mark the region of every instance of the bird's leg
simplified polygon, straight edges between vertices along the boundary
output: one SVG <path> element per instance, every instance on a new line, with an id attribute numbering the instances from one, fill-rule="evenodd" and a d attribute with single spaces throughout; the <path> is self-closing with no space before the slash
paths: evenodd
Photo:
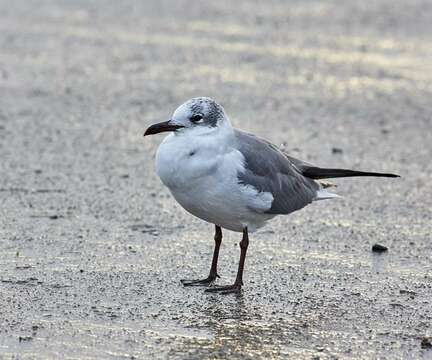
<path id="1" fill-rule="evenodd" d="M 180 280 L 184 286 L 207 286 L 214 282 L 219 276 L 217 273 L 217 266 L 220 246 L 222 241 L 222 231 L 220 226 L 216 225 L 215 228 L 215 236 L 214 234 L 215 245 L 211 267 L 210 272 L 207 278 L 199 280 Z"/>
<path id="2" fill-rule="evenodd" d="M 227 286 L 217 286 L 206 289 L 206 292 L 219 292 L 223 294 L 235 293 L 239 293 L 243 284 L 243 273 L 246 254 L 249 242 L 248 233 L 247 228 L 243 228 L 243 236 L 241 242 L 239 243 L 241 251 L 238 269 L 236 279 L 233 285 Z"/>

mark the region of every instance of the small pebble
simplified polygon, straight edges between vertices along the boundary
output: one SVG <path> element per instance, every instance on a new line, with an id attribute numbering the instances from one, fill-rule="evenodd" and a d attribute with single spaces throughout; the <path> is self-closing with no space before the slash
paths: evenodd
<path id="1" fill-rule="evenodd" d="M 421 348 L 424 349 L 431 349 L 432 347 L 432 338 L 428 337 L 424 337 L 421 342 Z"/>
<path id="2" fill-rule="evenodd" d="M 388 248 L 385 246 L 378 244 L 374 244 L 372 247 L 372 251 L 378 253 L 382 253 L 388 251 Z"/>
<path id="3" fill-rule="evenodd" d="M 416 295 L 416 292 L 408 290 L 402 289 L 399 290 L 400 294 Z"/>
<path id="4" fill-rule="evenodd" d="M 33 340 L 33 337 L 29 336 L 19 336 L 19 342 L 29 341 Z"/>

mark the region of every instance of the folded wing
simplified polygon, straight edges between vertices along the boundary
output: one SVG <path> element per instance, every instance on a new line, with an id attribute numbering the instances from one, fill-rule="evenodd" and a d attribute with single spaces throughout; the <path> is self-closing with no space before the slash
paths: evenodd
<path id="1" fill-rule="evenodd" d="M 300 170 L 277 147 L 265 140 L 236 129 L 236 134 L 238 150 L 242 153 L 245 159 L 245 168 L 244 172 L 238 174 L 239 182 L 248 185 L 255 187 L 259 192 L 270 192 L 274 198 L 271 207 L 265 213 L 274 214 L 287 214 L 300 209 L 312 202 L 316 197 L 320 186 L 317 182 L 302 175 Z"/>
<path id="2" fill-rule="evenodd" d="M 272 214 L 287 214 L 302 208 L 316 199 L 331 198 L 337 196 L 330 193 L 323 193 L 321 188 L 331 187 L 332 183 L 323 183 L 313 180 L 344 177 L 370 176 L 377 177 L 399 177 L 399 175 L 389 173 L 367 172 L 347 169 L 321 168 L 288 155 L 272 144 L 265 140 L 236 129 L 236 134 L 238 146 L 245 159 L 245 172 L 238 174 L 239 182 L 253 186 L 260 191 L 272 193 L 274 199 L 271 208 L 265 212 Z"/>

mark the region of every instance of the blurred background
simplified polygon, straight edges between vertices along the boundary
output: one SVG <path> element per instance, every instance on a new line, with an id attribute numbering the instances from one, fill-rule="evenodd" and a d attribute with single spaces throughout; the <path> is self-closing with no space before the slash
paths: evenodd
<path id="1" fill-rule="evenodd" d="M 432 126 L 432 2 L 424 0 L 334 1 L 172 1 L 30 0 L 13 2 L 0 0 L 0 294 L 0 355 L 13 356 L 96 358 L 219 358 L 294 357 L 303 358 L 432 356 L 423 344 L 431 334 L 431 304 Z M 350 179 L 338 181 L 343 200 L 316 204 L 288 217 L 278 218 L 251 238 L 244 294 L 239 297 L 205 296 L 200 289 L 182 289 L 179 278 L 207 275 L 213 246 L 212 227 L 185 213 L 161 184 L 154 173 L 154 153 L 163 136 L 141 137 L 148 125 L 168 119 L 178 105 L 193 96 L 210 96 L 223 105 L 234 125 L 281 145 L 294 156 L 324 166 L 399 173 L 401 180 Z M 222 282 L 230 282 L 236 273 L 238 235 L 226 232 L 221 255 Z M 387 254 L 373 255 L 369 249 L 377 242 L 390 248 Z"/>

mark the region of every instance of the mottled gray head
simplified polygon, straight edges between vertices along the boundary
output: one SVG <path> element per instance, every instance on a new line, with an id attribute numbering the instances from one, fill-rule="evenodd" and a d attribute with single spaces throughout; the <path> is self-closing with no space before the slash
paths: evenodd
<path id="1" fill-rule="evenodd" d="M 144 136 L 156 134 L 163 132 L 172 132 L 188 130 L 188 129 L 198 131 L 198 133 L 205 133 L 209 130 L 217 128 L 220 125 L 228 121 L 224 111 L 223 107 L 210 98 L 204 97 L 199 97 L 188 100 L 177 108 L 170 120 L 152 125 L 145 131 Z"/>
<path id="2" fill-rule="evenodd" d="M 223 107 L 210 98 L 206 97 L 200 97 L 196 98 L 193 98 L 180 105 L 175 111 L 172 117 L 172 122 L 181 125 L 186 128 L 199 127 L 216 127 L 226 119 Z"/>

